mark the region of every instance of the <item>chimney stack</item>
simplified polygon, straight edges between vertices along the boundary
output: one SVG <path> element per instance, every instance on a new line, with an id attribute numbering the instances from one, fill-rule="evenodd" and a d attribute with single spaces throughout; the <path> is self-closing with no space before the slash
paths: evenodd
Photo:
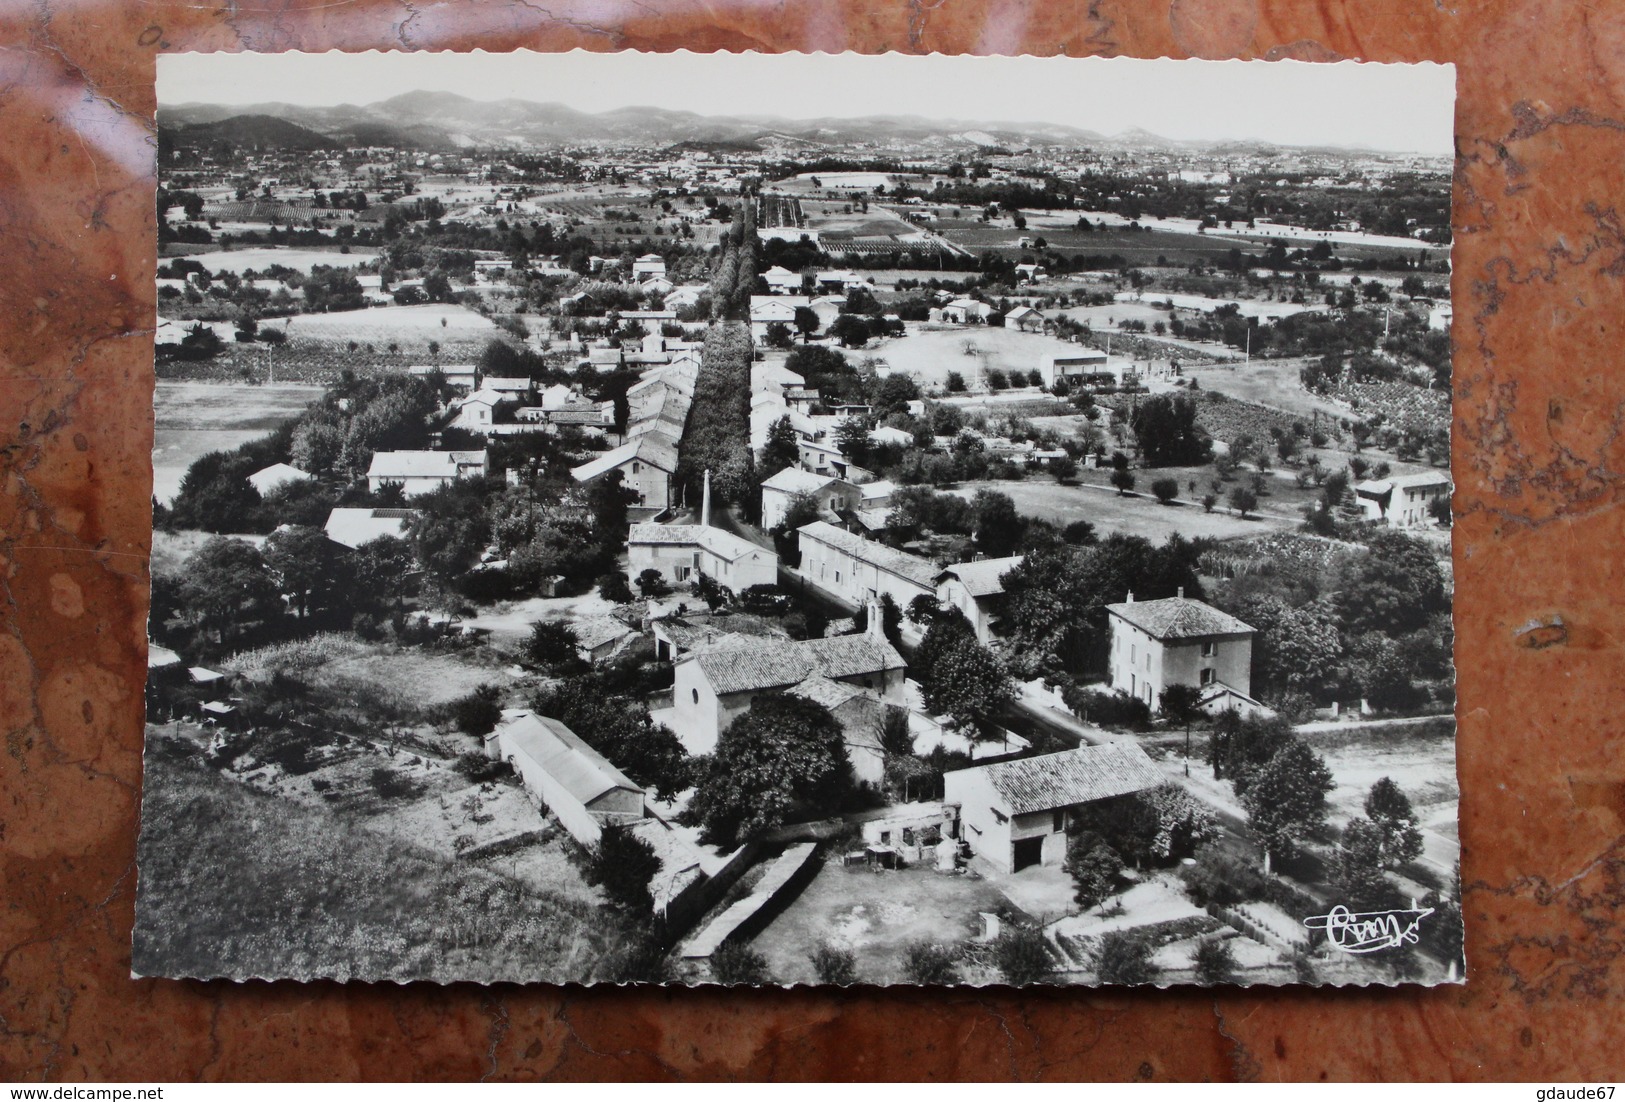
<path id="1" fill-rule="evenodd" d="M 867 603 L 867 609 L 865 633 L 868 637 L 880 642 L 886 641 L 883 623 L 883 607 L 880 601 L 876 598 L 871 597 Z"/>
<path id="2" fill-rule="evenodd" d="M 1129 591 L 1127 594 L 1125 603 L 1132 604 L 1135 600 L 1133 591 Z"/>
<path id="3" fill-rule="evenodd" d="M 709 526 L 710 522 L 711 496 L 711 487 L 710 470 L 706 469 L 704 476 L 702 503 L 700 522 L 702 526 Z"/>
<path id="4" fill-rule="evenodd" d="M 1177 596 L 1182 599 L 1184 594 L 1184 587 L 1180 586 L 1177 590 Z"/>

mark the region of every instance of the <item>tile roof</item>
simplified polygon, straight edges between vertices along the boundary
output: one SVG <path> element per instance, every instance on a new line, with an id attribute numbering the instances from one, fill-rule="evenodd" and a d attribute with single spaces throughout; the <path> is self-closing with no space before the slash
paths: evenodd
<path id="1" fill-rule="evenodd" d="M 571 626 L 579 646 L 592 650 L 609 643 L 618 641 L 633 633 L 632 629 L 622 622 L 611 617 L 597 617 L 578 621 Z"/>
<path id="2" fill-rule="evenodd" d="M 538 716 L 527 710 L 504 710 L 504 721 L 496 732 L 505 753 L 523 754 L 534 761 L 582 805 L 588 805 L 607 793 L 619 789 L 642 793 L 642 789 L 562 723 L 555 719 Z"/>
<path id="3" fill-rule="evenodd" d="M 1008 761 L 955 772 L 983 772 L 1013 815 L 1045 811 L 1087 803 L 1157 787 L 1165 778 L 1140 747 L 1132 743 L 1108 743 L 1057 753 Z"/>
<path id="4" fill-rule="evenodd" d="M 832 679 L 865 675 L 904 667 L 904 660 L 888 642 L 865 635 L 850 635 L 841 637 L 798 641 L 767 641 L 749 650 L 729 649 L 702 653 L 691 660 L 698 662 L 714 691 L 720 694 L 789 687 L 817 674 Z"/>
<path id="5" fill-rule="evenodd" d="M 698 546 L 719 557 L 731 562 L 751 552 L 774 553 L 737 535 L 712 526 L 692 524 L 678 525 L 641 523 L 631 525 L 627 541 L 628 545 L 637 544 L 669 546 Z"/>
<path id="6" fill-rule="evenodd" d="M 380 451 L 374 453 L 368 472 L 369 477 L 395 478 L 400 477 L 455 477 L 457 473 L 457 458 L 450 452 L 414 450 L 410 451 Z"/>
<path id="7" fill-rule="evenodd" d="M 820 675 L 814 675 L 789 688 L 788 693 L 814 702 L 833 712 L 856 697 L 873 697 L 872 693 L 862 687 L 848 683 L 834 681 Z"/>
<path id="8" fill-rule="evenodd" d="M 571 473 L 577 482 L 589 481 L 636 458 L 668 473 L 675 472 L 677 461 L 677 450 L 676 441 L 662 432 L 645 433 L 636 440 L 604 453 L 592 461 L 572 469 Z"/>
<path id="9" fill-rule="evenodd" d="M 923 586 L 934 587 L 938 569 L 936 565 L 926 560 L 846 532 L 826 522 L 818 521 L 798 529 L 801 539 L 810 538 L 823 543 L 856 559 Z"/>
<path id="10" fill-rule="evenodd" d="M 971 597 L 976 598 L 998 595 L 1004 592 L 1002 577 L 1025 561 L 1023 555 L 1002 558 L 990 559 L 955 564 L 944 568 L 936 578 L 939 582 L 946 577 L 951 576 L 958 577 Z"/>
<path id="11" fill-rule="evenodd" d="M 842 480 L 830 475 L 822 475 L 795 467 L 786 467 L 761 483 L 762 488 L 793 494 L 800 493 L 813 493 L 832 483 L 842 483 Z"/>
<path id="12" fill-rule="evenodd" d="M 1165 640 L 1252 633 L 1252 626 L 1199 600 L 1177 597 L 1164 599 L 1111 604 L 1105 606 L 1107 610 L 1155 638 Z"/>

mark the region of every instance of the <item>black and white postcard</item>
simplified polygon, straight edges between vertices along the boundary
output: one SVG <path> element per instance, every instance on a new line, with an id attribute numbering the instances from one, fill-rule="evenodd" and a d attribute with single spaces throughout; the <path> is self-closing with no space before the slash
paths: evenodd
<path id="1" fill-rule="evenodd" d="M 582 53 L 190 54 L 158 57 L 155 514 L 135 971 L 143 976 L 563 983 L 1346 985 L 1460 982 L 1462 958 L 1452 645 L 1450 252 L 1454 71 L 1450 66 L 888 56 Z"/>

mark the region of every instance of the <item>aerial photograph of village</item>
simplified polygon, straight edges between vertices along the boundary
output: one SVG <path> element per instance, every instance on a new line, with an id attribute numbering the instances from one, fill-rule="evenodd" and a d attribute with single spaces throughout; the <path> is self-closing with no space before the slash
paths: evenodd
<path id="1" fill-rule="evenodd" d="M 1436 984 L 1463 979 L 1452 626 L 1450 277 L 1453 71 L 1446 66 L 745 55 L 164 55 L 159 62 L 153 549 L 135 973 L 171 977 L 706 984 Z"/>

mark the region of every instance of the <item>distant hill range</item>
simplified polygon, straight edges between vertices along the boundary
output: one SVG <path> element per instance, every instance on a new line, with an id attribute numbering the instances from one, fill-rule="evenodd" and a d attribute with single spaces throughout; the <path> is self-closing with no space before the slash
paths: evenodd
<path id="1" fill-rule="evenodd" d="M 560 104 L 511 99 L 480 101 L 447 92 L 415 91 L 363 106 L 306 107 L 280 103 L 233 106 L 194 103 L 159 108 L 160 139 L 176 147 L 200 147 L 220 142 L 251 149 L 309 149 L 387 146 L 444 151 L 472 147 L 529 149 L 603 145 L 698 149 L 722 153 L 781 148 L 812 154 L 861 146 L 909 146 L 922 155 L 1071 146 L 1202 151 L 1219 143 L 1181 142 L 1136 130 L 1113 137 L 1059 124 L 945 120 L 893 115 L 796 120 L 746 116 L 710 116 L 650 107 L 626 107 L 593 114 Z M 1271 148 L 1267 143 L 1229 142 L 1230 148 Z"/>

